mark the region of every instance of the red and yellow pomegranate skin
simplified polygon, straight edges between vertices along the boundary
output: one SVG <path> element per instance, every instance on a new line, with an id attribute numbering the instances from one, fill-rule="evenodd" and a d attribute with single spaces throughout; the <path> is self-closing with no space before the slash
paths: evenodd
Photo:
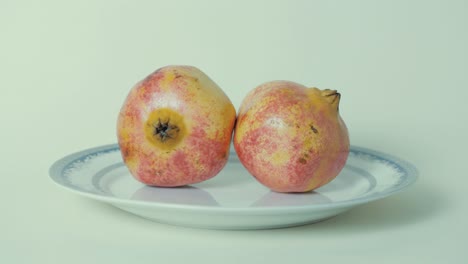
<path id="1" fill-rule="evenodd" d="M 181 186 L 200 182 L 214 177 L 225 165 L 228 159 L 233 129 L 236 117 L 235 109 L 230 100 L 217 84 L 197 68 L 190 66 L 176 66 L 163 67 L 154 72 L 134 86 L 129 93 L 119 113 L 117 124 L 117 136 L 123 159 L 130 172 L 137 180 L 148 185 L 167 187 Z"/>
<path id="2" fill-rule="evenodd" d="M 340 94 L 335 90 L 311 88 L 289 81 L 272 81 L 261 85 L 250 92 L 244 99 L 239 110 L 234 136 L 234 146 L 240 160 L 247 170 L 261 183 L 276 192 L 307 192 L 323 186 L 335 178 L 344 167 L 349 153 L 350 143 L 347 128 L 339 113 Z"/>

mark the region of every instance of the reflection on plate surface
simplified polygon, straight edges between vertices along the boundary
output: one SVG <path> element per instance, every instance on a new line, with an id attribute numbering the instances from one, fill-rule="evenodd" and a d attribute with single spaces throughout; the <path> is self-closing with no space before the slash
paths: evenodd
<path id="1" fill-rule="evenodd" d="M 251 205 L 254 207 L 280 206 L 297 206 L 312 205 L 328 203 L 333 202 L 329 198 L 324 195 L 314 191 L 305 193 L 279 193 L 270 191 L 258 200 Z"/>
<path id="2" fill-rule="evenodd" d="M 163 188 L 146 186 L 134 179 L 130 174 L 122 161 L 118 145 L 107 145 L 72 154 L 57 161 L 50 169 L 50 174 L 53 181 L 66 189 L 94 199 L 106 202 L 127 211 L 155 221 L 186 226 L 223 229 L 251 229 L 285 227 L 314 222 L 330 217 L 350 209 L 357 205 L 380 199 L 404 189 L 416 180 L 417 174 L 416 169 L 408 163 L 392 156 L 364 148 L 352 147 L 346 166 L 334 180 L 312 192 L 299 194 L 288 194 L 272 192 L 254 179 L 244 168 L 233 151 L 230 156 L 228 164 L 216 177 L 201 183 L 175 188 Z"/>
<path id="3" fill-rule="evenodd" d="M 207 192 L 201 189 L 191 186 L 186 186 L 171 188 L 163 188 L 147 186 L 143 186 L 134 193 L 131 197 L 132 200 L 136 200 L 148 202 L 153 202 L 173 204 L 192 205 L 219 206 L 215 199 Z"/>

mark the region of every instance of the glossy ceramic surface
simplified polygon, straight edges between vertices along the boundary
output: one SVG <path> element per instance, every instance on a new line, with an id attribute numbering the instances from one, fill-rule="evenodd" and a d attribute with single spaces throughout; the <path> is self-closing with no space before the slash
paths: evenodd
<path id="1" fill-rule="evenodd" d="M 207 181 L 189 186 L 174 188 L 162 188 L 146 186 L 134 179 L 129 173 L 121 158 L 120 151 L 117 145 L 106 145 L 71 154 L 55 162 L 50 169 L 51 179 L 65 189 L 90 198 L 108 203 L 129 212 L 157 222 L 194 227 L 216 229 L 258 229 L 286 227 L 316 222 L 329 218 L 359 205 L 383 198 L 403 190 L 417 179 L 417 170 L 407 162 L 392 156 L 368 149 L 353 146 L 344 169 L 332 182 L 310 193 L 294 194 L 275 193 L 258 183 L 244 168 L 233 151 L 230 156 L 229 162 L 219 175 Z"/>

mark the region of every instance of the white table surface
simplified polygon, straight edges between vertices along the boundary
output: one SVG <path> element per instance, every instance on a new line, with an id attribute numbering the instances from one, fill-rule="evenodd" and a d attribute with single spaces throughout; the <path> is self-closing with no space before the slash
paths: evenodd
<path id="1" fill-rule="evenodd" d="M 468 256 L 466 248 L 468 232 L 468 176 L 464 167 L 467 163 L 468 37 L 468 3 L 464 1 L 143 1 L 7 1 L 0 3 L 0 122 L 1 126 L 0 263 L 318 263 L 466 263 Z M 291 80 L 310 86 L 337 89 L 342 93 L 341 113 L 348 126 L 353 145 L 371 148 L 398 156 L 414 164 L 420 172 L 419 181 L 403 193 L 359 207 L 339 216 L 320 223 L 293 228 L 257 231 L 217 231 L 185 228 L 155 223 L 126 213 L 111 206 L 83 198 L 59 188 L 49 180 L 48 168 L 56 160 L 74 151 L 115 142 L 115 120 L 124 98 L 133 84 L 157 68 L 169 64 L 187 64 L 199 67 L 223 88 L 237 108 L 246 93 L 260 83 L 277 79 Z"/>

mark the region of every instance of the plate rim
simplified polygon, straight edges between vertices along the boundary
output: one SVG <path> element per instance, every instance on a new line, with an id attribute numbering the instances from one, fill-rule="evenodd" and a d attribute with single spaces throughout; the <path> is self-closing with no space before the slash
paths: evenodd
<path id="1" fill-rule="evenodd" d="M 155 208 L 175 210 L 183 210 L 195 212 L 211 213 L 220 213 L 218 212 L 241 214 L 241 213 L 252 214 L 260 214 L 280 212 L 283 213 L 287 212 L 291 213 L 309 211 L 337 210 L 351 207 L 382 199 L 403 191 L 415 183 L 419 177 L 419 173 L 416 167 L 411 163 L 396 156 L 369 148 L 352 145 L 350 147 L 350 151 L 356 151 L 365 153 L 383 160 L 388 161 L 396 165 L 405 172 L 402 181 L 387 190 L 368 196 L 364 195 L 359 197 L 347 200 L 335 202 L 328 204 L 299 205 L 281 206 L 257 207 L 218 207 L 199 205 L 177 204 L 173 204 L 157 202 L 131 200 L 114 196 L 109 196 L 78 190 L 64 184 L 56 179 L 63 177 L 63 170 L 71 163 L 77 160 L 77 158 L 88 156 L 98 152 L 109 151 L 118 151 L 119 147 L 117 143 L 113 143 L 84 149 L 71 153 L 53 162 L 49 169 L 49 179 L 55 184 L 64 189 L 85 197 L 115 205 L 124 205 L 136 207 Z M 230 154 L 236 155 L 235 151 L 231 149 Z"/>

